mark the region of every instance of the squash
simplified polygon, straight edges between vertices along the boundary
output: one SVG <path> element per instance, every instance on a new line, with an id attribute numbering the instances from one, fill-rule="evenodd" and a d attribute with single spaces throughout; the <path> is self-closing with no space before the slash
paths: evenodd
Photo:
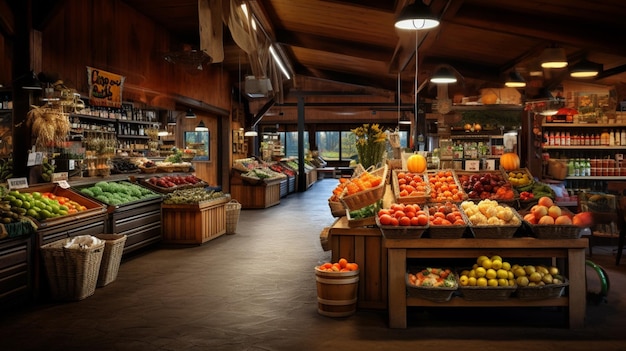
<path id="1" fill-rule="evenodd" d="M 516 153 L 512 152 L 508 152 L 501 155 L 500 160 L 500 164 L 504 170 L 509 171 L 519 169 L 520 165 L 520 159 L 518 155 Z"/>
<path id="2" fill-rule="evenodd" d="M 416 173 L 422 173 L 426 170 L 427 166 L 427 162 L 426 158 L 422 155 L 418 154 L 412 154 L 407 160 L 407 167 L 408 171 Z"/>

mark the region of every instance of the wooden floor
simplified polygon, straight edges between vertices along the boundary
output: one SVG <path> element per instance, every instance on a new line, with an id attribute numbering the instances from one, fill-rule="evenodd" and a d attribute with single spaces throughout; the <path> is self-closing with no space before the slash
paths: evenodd
<path id="1" fill-rule="evenodd" d="M 563 325 L 563 313 L 553 308 L 470 308 L 411 307 L 409 311 L 407 329 L 389 329 L 386 311 L 358 310 L 352 317 L 330 318 L 318 314 L 314 266 L 329 259 L 331 254 L 320 247 L 319 235 L 323 228 L 333 223 L 327 200 L 338 180 L 324 178 L 302 193 L 291 194 L 281 200 L 279 205 L 264 209 L 242 211 L 236 234 L 224 235 L 201 246 L 172 247 L 166 246 L 151 248 L 123 261 L 117 280 L 82 301 L 67 303 L 47 302 L 3 313 L 0 317 L 0 350 L 243 350 L 250 351 L 286 350 L 362 351 L 377 350 L 569 350 L 626 350 L 626 260 L 615 267 L 613 246 L 595 246 L 593 261 L 603 266 L 609 274 L 611 285 L 606 302 L 588 303 L 584 329 L 572 331 Z M 599 280 L 588 270 L 588 291 L 595 292 L 600 290 Z"/>

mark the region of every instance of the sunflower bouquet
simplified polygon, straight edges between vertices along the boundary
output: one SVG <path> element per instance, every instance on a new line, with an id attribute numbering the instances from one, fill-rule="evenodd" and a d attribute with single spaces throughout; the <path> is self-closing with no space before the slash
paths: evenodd
<path id="1" fill-rule="evenodd" d="M 387 134 L 380 128 L 379 124 L 363 124 L 363 126 L 350 130 L 356 137 L 356 147 L 358 154 L 360 164 L 366 169 L 373 165 L 376 165 L 382 162 L 384 153 L 386 148 Z"/>

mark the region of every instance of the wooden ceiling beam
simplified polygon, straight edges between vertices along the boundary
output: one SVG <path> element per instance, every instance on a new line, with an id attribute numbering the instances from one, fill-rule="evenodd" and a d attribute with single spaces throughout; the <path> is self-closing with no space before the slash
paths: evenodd
<path id="1" fill-rule="evenodd" d="M 626 47 L 622 45 L 616 45 L 613 39 L 608 35 L 603 37 L 597 35 L 598 32 L 613 33 L 621 32 L 624 29 L 611 26 L 604 22 L 591 22 L 587 19 L 584 26 L 572 25 L 580 22 L 581 18 L 557 17 L 538 14 L 534 16 L 525 13 L 513 12 L 504 8 L 500 11 L 496 11 L 493 7 L 473 6 L 467 6 L 458 11 L 454 18 L 449 19 L 450 23 L 465 26 L 515 35 L 529 38 L 542 40 L 548 43 L 554 43 L 595 50 L 602 52 L 626 56 Z M 589 27 L 594 27 L 593 31 L 589 31 Z"/>

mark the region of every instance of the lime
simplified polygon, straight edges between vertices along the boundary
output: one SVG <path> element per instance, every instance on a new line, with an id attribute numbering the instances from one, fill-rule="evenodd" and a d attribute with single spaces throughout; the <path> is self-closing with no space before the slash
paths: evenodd
<path id="1" fill-rule="evenodd" d="M 42 196 L 40 192 L 35 192 L 37 191 L 31 193 L 31 194 L 33 198 L 37 199 L 41 199 Z"/>
<path id="2" fill-rule="evenodd" d="M 10 202 L 12 206 L 17 207 L 21 207 L 23 203 L 24 202 L 20 199 L 15 199 Z"/>
<path id="3" fill-rule="evenodd" d="M 40 212 L 40 215 L 44 218 L 51 218 L 53 216 L 51 212 L 46 209 L 42 209 Z"/>
<path id="4" fill-rule="evenodd" d="M 68 211 L 66 210 L 59 210 L 58 214 L 61 216 L 64 216 L 68 214 Z"/>
<path id="5" fill-rule="evenodd" d="M 11 190 L 9 193 L 9 195 L 15 196 L 20 194 L 19 191 L 15 190 Z"/>
<path id="6" fill-rule="evenodd" d="M 62 206 L 59 206 L 59 209 L 63 211 L 67 211 L 70 209 L 66 206 L 64 205 L 60 205 Z"/>
<path id="7" fill-rule="evenodd" d="M 31 208 L 31 203 L 28 201 L 23 201 L 22 205 L 21 207 L 25 209 L 27 209 Z"/>
<path id="8" fill-rule="evenodd" d="M 32 208 L 28 210 L 26 214 L 27 215 L 31 217 L 37 218 L 38 216 L 38 212 L 34 209 Z"/>

